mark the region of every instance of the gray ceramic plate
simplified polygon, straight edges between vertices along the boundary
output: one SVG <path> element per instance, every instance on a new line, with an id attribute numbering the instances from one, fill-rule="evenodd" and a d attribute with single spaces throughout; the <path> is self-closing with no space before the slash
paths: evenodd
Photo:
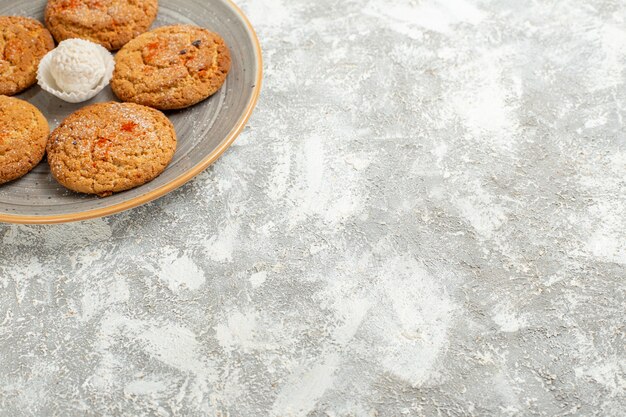
<path id="1" fill-rule="evenodd" d="M 45 160 L 31 172 L 19 180 L 0 186 L 0 221 L 18 223 L 60 223 L 104 216 L 135 207 L 157 198 L 182 185 L 204 170 L 227 149 L 244 127 L 258 99 L 262 77 L 262 61 L 259 43 L 254 31 L 246 17 L 230 0 L 160 0 L 159 16 L 153 27 L 178 23 L 196 24 L 221 34 L 231 49 L 232 59 L 232 68 L 225 84 L 220 91 L 207 100 L 189 109 L 167 113 L 174 125 L 178 136 L 178 147 L 175 157 L 165 172 L 155 180 L 138 188 L 104 198 L 76 194 L 65 189 L 52 178 Z M 67 115 L 81 107 L 96 102 L 116 100 L 109 87 L 92 100 L 76 105 L 66 103 L 34 86 L 17 97 L 28 101 L 38 107 L 48 118 L 51 128 L 55 128 Z M 0 15 L 20 15 L 32 17 L 43 21 L 44 0 L 19 1 L 11 0 L 0 0 Z"/>

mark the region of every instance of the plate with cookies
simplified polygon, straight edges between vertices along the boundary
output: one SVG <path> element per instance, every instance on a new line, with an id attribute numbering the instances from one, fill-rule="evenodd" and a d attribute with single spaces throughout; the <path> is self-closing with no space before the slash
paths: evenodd
<path id="1" fill-rule="evenodd" d="M 183 185 L 208 167 L 229 147 L 244 128 L 258 100 L 262 78 L 262 59 L 259 41 L 250 23 L 241 10 L 230 0 L 37 0 L 22 2 L 0 0 L 0 222 L 35 224 L 63 223 L 111 215 L 152 201 Z"/>

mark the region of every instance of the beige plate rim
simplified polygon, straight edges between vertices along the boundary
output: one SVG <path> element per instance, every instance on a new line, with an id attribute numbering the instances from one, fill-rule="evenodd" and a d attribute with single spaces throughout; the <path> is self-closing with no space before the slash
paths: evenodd
<path id="1" fill-rule="evenodd" d="M 18 224 L 59 224 L 91 219 L 107 216 L 134 208 L 147 203 L 165 195 L 183 185 L 205 170 L 214 162 L 229 148 L 245 127 L 258 101 L 262 87 L 263 69 L 263 62 L 261 48 L 257 34 L 249 20 L 240 8 L 231 0 L 225 0 L 240 17 L 247 27 L 252 37 L 258 64 L 255 86 L 252 96 L 243 114 L 221 145 L 208 155 L 198 164 L 169 183 L 150 192 L 109 207 L 80 212 L 57 215 L 27 216 L 0 214 L 0 222 Z"/>

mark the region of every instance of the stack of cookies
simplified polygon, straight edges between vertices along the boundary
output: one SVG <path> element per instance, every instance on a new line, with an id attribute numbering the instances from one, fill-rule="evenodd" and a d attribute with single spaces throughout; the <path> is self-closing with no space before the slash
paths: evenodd
<path id="1" fill-rule="evenodd" d="M 148 32 L 157 15 L 159 0 L 49 0 L 45 14 L 46 27 L 31 18 L 0 15 L 0 184 L 14 180 L 26 174 L 42 160 L 46 152 L 52 174 L 58 182 L 73 191 L 104 196 L 136 187 L 154 179 L 163 172 L 174 156 L 177 140 L 173 125 L 161 110 L 183 109 L 203 101 L 218 91 L 225 82 L 231 63 L 230 52 L 222 38 L 206 29 L 189 25 L 164 26 Z M 46 119 L 37 108 L 26 102 L 10 96 L 20 93 L 35 84 L 38 66 L 43 57 L 54 48 L 53 37 L 57 42 L 75 38 L 91 41 L 117 53 L 111 86 L 114 94 L 125 103 L 111 102 L 91 105 L 74 112 L 50 134 Z"/>

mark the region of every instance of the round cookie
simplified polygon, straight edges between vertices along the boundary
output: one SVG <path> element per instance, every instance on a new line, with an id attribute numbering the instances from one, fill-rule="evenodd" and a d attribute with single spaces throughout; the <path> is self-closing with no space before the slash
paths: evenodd
<path id="1" fill-rule="evenodd" d="M 158 0 L 49 0 L 45 12 L 45 18 L 46 24 L 57 42 L 72 38 L 85 39 L 102 45 L 113 52 L 148 29 L 157 16 L 158 6 Z"/>
<path id="2" fill-rule="evenodd" d="M 39 22 L 33 19 L 19 16 L 0 16 L 0 95 L 14 95 L 33 85 L 36 81 L 36 75 L 39 63 L 45 54 L 54 48 L 54 42 L 48 30 Z"/>
<path id="3" fill-rule="evenodd" d="M 171 160 L 176 150 L 176 135 L 173 125 L 166 116 L 157 110 L 136 104 L 108 102 L 95 104 L 83 108 L 68 116 L 50 136 L 47 147 L 49 164 L 53 175 L 59 183 L 74 191 L 90 194 L 96 194 L 102 197 L 139 186 L 152 180 L 163 172 Z"/>
<path id="4" fill-rule="evenodd" d="M 219 90 L 224 83 L 231 66 L 230 52 L 223 39 L 218 35 L 200 27 L 188 25 L 175 25 L 162 27 L 139 36 L 123 47 L 116 56 L 116 65 L 111 85 L 114 92 L 121 100 L 137 103 L 164 110 L 179 109 L 191 106 L 207 98 Z"/>
<path id="5" fill-rule="evenodd" d="M 34 168 L 42 159 L 45 153 L 46 144 L 50 130 L 46 119 L 37 108 L 25 101 L 16 98 L 0 95 L 0 184 L 20 178 Z"/>

